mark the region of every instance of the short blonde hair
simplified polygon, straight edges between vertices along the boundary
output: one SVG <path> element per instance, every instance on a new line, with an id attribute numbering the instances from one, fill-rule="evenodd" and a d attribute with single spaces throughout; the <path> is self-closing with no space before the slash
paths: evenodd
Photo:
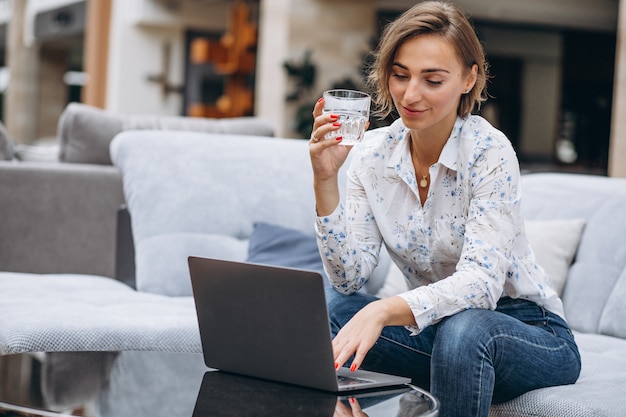
<path id="1" fill-rule="evenodd" d="M 377 49 L 374 54 L 374 62 L 367 80 L 373 95 L 373 101 L 376 108 L 376 114 L 383 118 L 387 117 L 393 111 L 394 106 L 388 84 L 397 51 L 404 42 L 414 37 L 426 34 L 432 34 L 440 36 L 449 42 L 455 51 L 461 64 L 469 72 L 475 64 L 478 68 L 477 80 L 470 92 L 462 95 L 457 111 L 458 116 L 465 117 L 475 108 L 480 108 L 481 103 L 487 99 L 486 85 L 488 77 L 488 67 L 483 48 L 471 24 L 464 14 L 456 7 L 445 2 L 437 1 L 426 1 L 417 4 L 405 12 L 396 20 L 392 22 L 385 28 Z"/>

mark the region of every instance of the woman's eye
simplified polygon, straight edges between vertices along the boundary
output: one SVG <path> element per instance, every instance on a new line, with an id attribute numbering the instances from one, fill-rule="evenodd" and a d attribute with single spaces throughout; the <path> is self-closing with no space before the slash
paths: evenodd
<path id="1" fill-rule="evenodd" d="M 392 76 L 393 77 L 395 78 L 405 80 L 403 79 L 408 79 L 408 75 L 407 77 L 406 75 L 397 73 L 393 73 Z"/>
<path id="2" fill-rule="evenodd" d="M 427 80 L 427 83 L 433 86 L 438 86 L 443 84 L 443 81 Z"/>

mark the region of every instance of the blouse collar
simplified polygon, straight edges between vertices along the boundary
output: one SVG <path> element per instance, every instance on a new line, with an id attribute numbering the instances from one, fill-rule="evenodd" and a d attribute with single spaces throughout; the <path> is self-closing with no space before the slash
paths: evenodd
<path id="1" fill-rule="evenodd" d="M 409 131 L 403 124 L 401 119 L 397 119 L 390 127 L 391 131 L 388 140 L 392 140 L 396 144 L 392 149 L 392 153 L 389 158 L 388 166 L 398 168 L 404 166 L 406 162 L 410 162 L 411 158 L 409 146 Z M 467 118 L 456 117 L 455 123 L 450 136 L 446 142 L 437 162 L 452 170 L 456 171 L 458 166 L 458 160 L 460 133 L 464 124 L 467 120 Z M 414 175 L 413 167 L 411 162 L 411 175 Z"/>

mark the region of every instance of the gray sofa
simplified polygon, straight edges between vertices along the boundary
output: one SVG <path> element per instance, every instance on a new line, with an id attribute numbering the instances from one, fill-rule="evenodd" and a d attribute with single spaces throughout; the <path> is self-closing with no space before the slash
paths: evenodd
<path id="1" fill-rule="evenodd" d="M 108 232 L 93 236 L 87 227 L 74 227 L 63 243 L 69 245 L 74 241 L 108 240 L 98 256 L 109 259 L 94 271 L 91 262 L 71 253 L 85 248 L 70 249 L 62 263 L 50 262 L 51 267 L 29 267 L 31 259 L 43 264 L 41 251 L 52 250 L 38 243 L 4 268 L 5 255 L 1 254 L 0 275 L 0 353 L 35 351 L 95 350 L 112 351 L 150 350 L 201 352 L 185 258 L 194 255 L 316 268 L 319 263 L 310 257 L 314 215 L 307 142 L 267 137 L 175 131 L 131 130 L 117 134 L 109 150 L 114 166 L 104 166 L 111 177 L 124 182 L 107 206 L 106 213 L 92 220 Z M 562 291 L 567 317 L 575 331 L 582 352 L 583 368 L 580 380 L 574 385 L 537 390 L 492 408 L 491 416 L 626 416 L 626 320 L 626 248 L 625 179 L 568 174 L 529 174 L 524 176 L 524 207 L 529 235 L 539 260 L 552 273 Z M 84 195 L 48 193 L 39 203 L 42 211 L 22 221 L 21 229 L 0 225 L 1 251 L 36 232 L 41 240 L 62 231 L 44 231 L 64 228 L 55 216 L 78 217 L 87 222 L 84 211 L 104 209 L 104 201 L 81 207 Z M 116 222 L 120 202 L 126 203 L 131 218 L 135 265 L 133 287 L 115 280 Z M 11 187 L 4 175 L 20 166 L 0 166 L 0 197 L 3 219 L 20 214 L 19 205 L 32 193 Z M 367 290 L 384 297 L 402 290 L 404 284 L 396 268 L 385 259 Z M 77 181 L 93 196 L 100 193 L 88 185 L 91 168 L 75 168 L 49 185 Z M 39 178 L 45 178 L 60 167 L 38 166 Z"/>
<path id="2" fill-rule="evenodd" d="M 116 249 L 118 209 L 124 202 L 121 177 L 118 169 L 111 164 L 109 145 L 115 135 L 123 131 L 141 129 L 191 131 L 226 134 L 246 134 L 260 136 L 274 136 L 274 128 L 270 122 L 254 117 L 223 119 L 201 119 L 181 117 L 159 117 L 152 115 L 124 115 L 111 113 L 81 103 L 69 103 L 58 121 L 57 147 L 45 147 L 47 154 L 52 150 L 56 153 L 54 162 L 19 160 L 25 156 L 17 151 L 5 129 L 0 125 L 0 195 L 2 202 L 0 209 L 0 271 L 43 273 L 74 273 L 100 275 L 108 277 L 116 277 Z"/>

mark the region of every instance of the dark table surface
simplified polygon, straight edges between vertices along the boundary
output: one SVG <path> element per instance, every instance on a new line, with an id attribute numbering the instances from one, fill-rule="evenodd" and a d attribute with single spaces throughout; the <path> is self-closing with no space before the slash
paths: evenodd
<path id="1" fill-rule="evenodd" d="M 438 404 L 428 393 L 415 387 L 395 387 L 390 389 L 341 395 L 215 371 L 205 367 L 201 354 L 153 352 L 58 352 L 0 356 L 0 417 L 19 416 L 51 416 L 50 412 L 91 417 L 159 416 L 176 417 L 233 416 L 305 416 L 328 417 L 351 416 L 386 417 L 401 415 L 405 417 L 437 416 Z"/>

